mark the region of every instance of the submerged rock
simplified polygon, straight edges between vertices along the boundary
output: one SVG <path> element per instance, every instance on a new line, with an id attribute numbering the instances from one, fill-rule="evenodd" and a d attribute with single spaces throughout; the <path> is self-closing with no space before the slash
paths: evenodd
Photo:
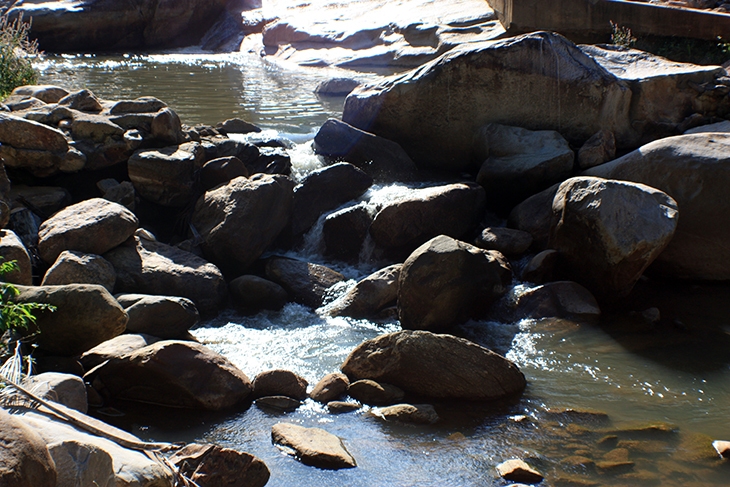
<path id="1" fill-rule="evenodd" d="M 292 451 L 299 461 L 305 464 L 325 469 L 331 469 L 352 468 L 357 466 L 355 460 L 346 449 L 340 438 L 319 428 L 309 428 L 287 423 L 277 423 L 272 428 L 272 442 L 286 451 Z"/>
<path id="2" fill-rule="evenodd" d="M 341 367 L 342 371 L 352 380 L 368 379 L 386 382 L 414 394 L 432 398 L 486 401 L 506 398 L 520 394 L 526 386 L 525 378 L 514 363 L 491 351 L 467 340 L 449 335 L 438 335 L 425 331 L 402 331 L 388 334 L 366 341 L 351 352 Z"/>
<path id="3" fill-rule="evenodd" d="M 433 406 L 428 404 L 418 404 L 414 405 L 408 404 L 398 404 L 378 409 L 375 414 L 389 421 L 394 421 L 403 423 L 422 424 L 431 424 L 436 422 L 440 419 Z"/>

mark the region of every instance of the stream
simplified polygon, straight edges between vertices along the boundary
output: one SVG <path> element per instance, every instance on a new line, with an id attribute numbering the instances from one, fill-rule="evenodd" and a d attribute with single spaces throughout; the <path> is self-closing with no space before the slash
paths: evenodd
<path id="1" fill-rule="evenodd" d="M 435 404 L 441 420 L 429 427 L 384 423 L 368 406 L 350 414 L 330 415 L 323 406 L 308 400 L 292 414 L 256 408 L 220 415 L 186 412 L 172 418 L 151 408 L 118 421 L 143 439 L 159 441 L 205 441 L 248 452 L 262 459 L 272 472 L 268 486 L 497 486 L 509 484 L 497 476 L 494 466 L 510 458 L 523 458 L 547 478 L 541 485 L 558 486 L 618 485 L 727 486 L 730 482 L 730 462 L 720 460 L 710 445 L 713 439 L 730 440 L 730 286 L 724 284 L 671 283 L 642 279 L 632 296 L 596 324 L 553 320 L 506 322 L 489 321 L 469 322 L 453 332 L 490 348 L 516 362 L 528 380 L 527 390 L 518 403 L 505 405 Z M 46 57 L 36 62 L 43 84 L 57 84 L 71 91 L 87 88 L 103 99 L 127 99 L 154 95 L 169 104 L 187 125 L 212 124 L 237 116 L 296 143 L 291 152 L 295 178 L 323 165 L 312 153 L 308 143 L 327 118 L 340 116 L 344 99 L 319 97 L 312 92 L 317 83 L 344 74 L 364 81 L 377 79 L 375 75 L 277 66 L 250 54 L 206 54 L 180 51 L 164 54 L 106 56 L 78 54 Z M 337 371 L 349 352 L 364 340 L 400 329 L 399 323 L 324 317 L 302 305 L 290 304 L 281 310 L 243 317 L 229 310 L 191 331 L 202 342 L 221 353 L 253 379 L 257 373 L 274 368 L 289 369 L 303 376 L 312 386 L 325 374 Z M 281 421 L 319 427 L 341 437 L 359 467 L 333 472 L 305 466 L 271 445 L 271 426 Z M 353 282 L 389 263 L 374 262 L 366 254 L 356 267 L 325 260 L 319 250 L 321 238 L 315 226 L 295 256 L 335 268 Z M 358 203 L 378 206 L 405 194 L 408 186 L 374 186 Z M 657 325 L 640 320 L 641 311 L 657 306 L 663 318 Z M 553 408 L 599 411 L 609 416 L 557 414 Z"/>

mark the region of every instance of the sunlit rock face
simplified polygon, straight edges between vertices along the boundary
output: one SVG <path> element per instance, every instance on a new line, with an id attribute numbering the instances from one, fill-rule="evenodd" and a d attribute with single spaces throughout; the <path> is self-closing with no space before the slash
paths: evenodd
<path id="1" fill-rule="evenodd" d="M 263 14 L 268 23 L 263 31 L 263 39 L 251 43 L 250 47 L 276 59 L 312 66 L 337 66 L 352 69 L 393 68 L 398 69 L 415 67 L 440 55 L 457 45 L 490 39 L 504 33 L 504 29 L 485 0 L 363 0 L 346 2 L 341 0 L 316 0 L 308 2 L 293 2 L 278 0 L 264 0 Z"/>
<path id="2" fill-rule="evenodd" d="M 24 19 L 32 18 L 31 37 L 38 39 L 41 50 L 54 52 L 111 50 L 130 48 L 146 48 L 180 46 L 196 44 L 225 8 L 226 0 L 174 0 L 121 2 L 114 0 L 61 0 L 44 2 L 23 2 L 7 11 L 11 20 L 22 14 Z"/>
<path id="3" fill-rule="evenodd" d="M 633 138 L 628 116 L 632 93 L 627 84 L 610 73 L 565 38 L 555 33 L 539 32 L 500 40 L 459 46 L 437 59 L 403 75 L 391 78 L 378 85 L 358 88 L 347 98 L 342 118 L 346 123 L 399 143 L 420 168 L 459 170 L 472 168 L 477 163 L 473 137 L 481 126 L 493 122 L 535 130 L 556 130 L 571 143 L 582 143 L 602 128 L 613 131 L 619 144 Z"/>

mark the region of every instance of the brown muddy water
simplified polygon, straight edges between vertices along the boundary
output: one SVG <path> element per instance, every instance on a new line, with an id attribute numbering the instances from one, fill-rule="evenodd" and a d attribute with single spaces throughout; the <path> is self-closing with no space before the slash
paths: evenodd
<path id="1" fill-rule="evenodd" d="M 264 460 L 272 472 L 268 486 L 496 486 L 509 484 L 496 476 L 495 465 L 510 458 L 522 458 L 543 474 L 545 486 L 729 486 L 730 461 L 720 459 L 711 447 L 712 439 L 730 439 L 730 286 L 704 283 L 666 283 L 649 279 L 640 282 L 632 296 L 596 324 L 552 320 L 509 322 L 470 322 L 455 331 L 515 360 L 528 379 L 528 389 L 518 403 L 505 405 L 435 404 L 442 421 L 426 427 L 384 423 L 370 407 L 345 415 L 329 415 L 321 405 L 308 401 L 292 414 L 252 407 L 218 416 L 197 413 L 160 414 L 150 409 L 144 415 L 130 414 L 116 421 L 143 438 L 164 441 L 207 441 L 249 452 Z M 276 66 L 252 56 L 178 53 L 130 56 L 57 56 L 38 61 L 43 83 L 58 84 L 72 90 L 87 88 L 104 99 L 126 99 L 152 95 L 170 104 L 186 124 L 212 124 L 233 117 L 244 118 L 295 142 L 292 156 L 298 176 L 322 165 L 308 147 L 308 141 L 328 117 L 339 117 L 343 100 L 320 98 L 311 92 L 318 82 L 343 73 Z M 282 310 L 246 317 L 227 312 L 193 331 L 200 340 L 228 357 L 250 377 L 270 368 L 286 368 L 303 375 L 312 385 L 325 374 L 336 371 L 351 349 L 366 339 L 400 329 L 398 322 L 379 323 L 323 316 L 293 303 Z M 331 472 L 306 466 L 280 452 L 270 441 L 271 425 L 281 421 L 319 427 L 340 436 L 358 463 L 358 468 Z M 356 268 L 325 262 L 318 250 L 319 236 L 315 228 L 298 256 L 334 266 L 353 281 L 379 266 L 367 258 Z M 409 191 L 404 185 L 372 188 L 359 203 L 378 206 Z M 650 306 L 659 308 L 662 318 L 658 324 L 647 324 L 637 315 Z M 557 408 L 599 412 L 604 414 L 556 413 Z"/>

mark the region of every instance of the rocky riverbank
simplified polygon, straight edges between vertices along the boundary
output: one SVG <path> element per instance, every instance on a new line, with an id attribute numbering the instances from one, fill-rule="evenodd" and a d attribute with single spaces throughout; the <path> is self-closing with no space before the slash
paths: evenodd
<path id="1" fill-rule="evenodd" d="M 636 51 L 573 44 L 556 34 L 539 33 L 461 47 L 412 72 L 355 91 L 348 97 L 342 119 L 325 122 L 313 140 L 313 149 L 331 164 L 295 181 L 284 141 L 244 142 L 244 134 L 261 130 L 242 120 L 226 120 L 215 126 L 187 127 L 161 99 L 103 100 L 88 91 L 69 93 L 60 87 L 32 86 L 16 89 L 0 115 L 0 155 L 3 159 L 0 254 L 19 263 L 19 272 L 6 278 L 19 286 L 18 301 L 53 304 L 58 311 L 39 313 L 38 367 L 47 371 L 71 373 L 75 398 L 63 400 L 59 385 L 48 386 L 49 397 L 82 410 L 123 400 L 199 410 L 241 410 L 254 401 L 262 407 L 296 408 L 307 395 L 308 383 L 288 370 L 273 370 L 251 379 L 222 356 L 194 341 L 188 332 L 200 319 L 232 306 L 247 312 L 280 308 L 289 300 L 320 309 L 328 289 L 345 278 L 330 268 L 280 255 L 292 248 L 323 214 L 326 253 L 342 260 L 357 259 L 366 239 L 373 241 L 377 258 L 390 263 L 319 312 L 356 317 L 398 316 L 404 330 L 368 341 L 353 350 L 338 374 L 327 376 L 308 393 L 334 412 L 350 406 L 337 401 L 347 396 L 360 403 L 383 406 L 382 417 L 415 424 L 439 421 L 433 404 L 465 400 L 490 403 L 518 398 L 529 380 L 510 360 L 466 340 L 441 333 L 466 320 L 505 312 L 511 319 L 553 317 L 595 320 L 603 308 L 618 308 L 645 272 L 681 279 L 727 280 L 724 234 L 730 213 L 725 196 L 728 139 L 722 125 L 703 126 L 727 116 L 730 80 L 722 68 L 677 64 Z M 47 426 L 36 426 L 42 441 L 17 466 L 43 456 L 47 477 L 95 479 L 102 486 L 133 476 L 140 485 L 172 485 L 173 475 L 156 461 L 141 466 L 86 439 L 52 440 Z M 283 425 L 272 430 L 273 441 L 296 454 L 305 463 L 327 468 L 351 468 L 357 464 L 337 437 Z M 201 460 L 188 474 L 200 485 L 220 485 L 207 474 L 229 459 L 254 478 L 249 485 L 266 484 L 266 466 L 242 453 L 197 446 L 188 456 Z M 427 180 L 429 184 L 373 212 L 354 202 L 375 182 Z M 77 464 L 64 472 L 56 469 L 78 444 L 95 453 L 101 473 L 91 473 Z M 515 280 L 536 284 L 529 292 L 506 299 Z M 620 451 L 606 469 L 633 469 Z M 45 413 L 28 411 L 20 419 L 38 425 Z M 506 479 L 523 466 L 505 465 Z"/>

